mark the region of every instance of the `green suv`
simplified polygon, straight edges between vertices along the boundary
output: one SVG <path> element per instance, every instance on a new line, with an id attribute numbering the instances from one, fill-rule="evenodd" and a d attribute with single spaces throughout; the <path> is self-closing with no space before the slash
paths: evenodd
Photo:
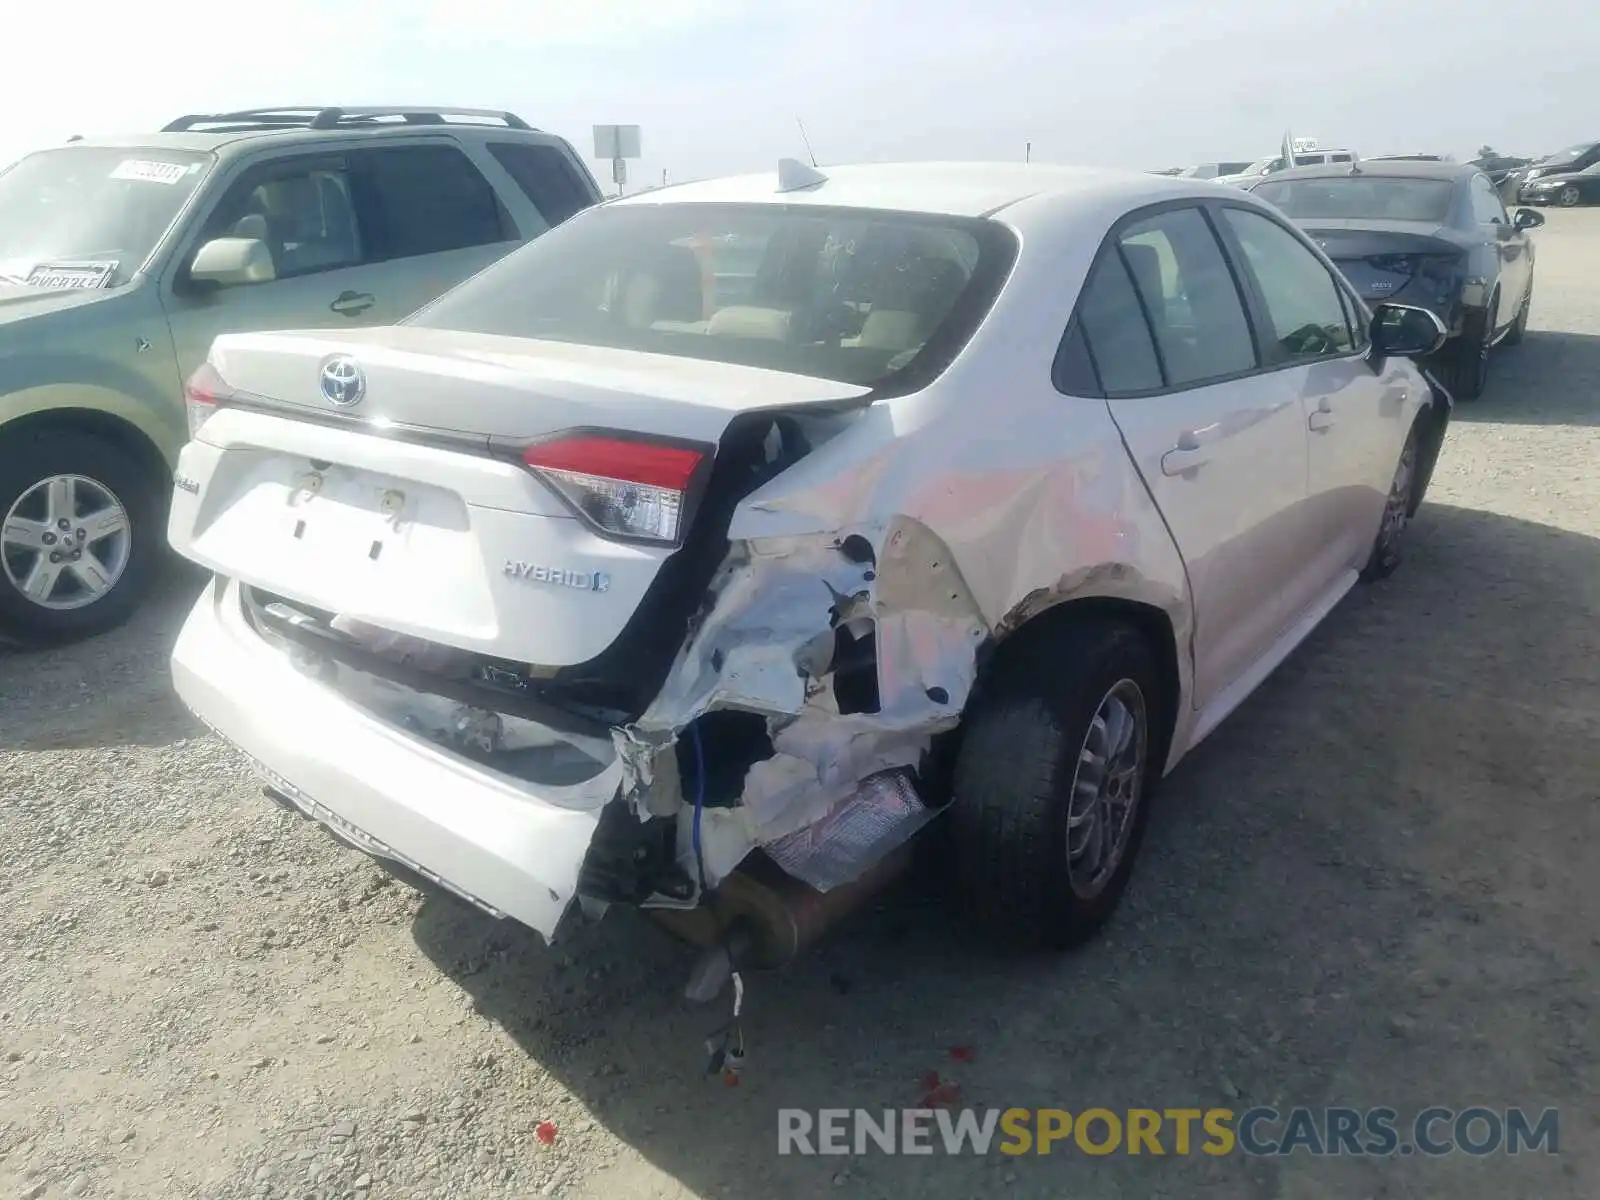
<path id="1" fill-rule="evenodd" d="M 602 198 L 594 179 L 567 141 L 532 128 L 514 114 L 465 109 L 327 108 L 261 110 L 181 118 L 154 135 L 79 140 L 26 156 L 0 174 L 0 638 L 26 643 L 63 642 L 111 629 L 133 612 L 161 562 L 172 465 L 187 435 L 182 382 L 201 364 L 217 334 L 248 330 L 340 328 L 394 323 L 510 250 Z"/>

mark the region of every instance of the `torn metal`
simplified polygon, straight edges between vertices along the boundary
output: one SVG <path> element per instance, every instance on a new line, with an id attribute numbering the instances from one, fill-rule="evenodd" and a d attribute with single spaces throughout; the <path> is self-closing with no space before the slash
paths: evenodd
<path id="1" fill-rule="evenodd" d="M 840 813 L 853 804 L 873 812 L 871 780 L 917 767 L 936 735 L 956 726 L 976 676 L 978 650 L 992 633 L 944 543 L 919 522 L 903 517 L 843 534 L 736 542 L 710 588 L 712 600 L 687 639 L 660 694 L 636 722 L 614 730 L 616 751 L 623 765 L 622 799 L 641 820 L 678 813 L 680 863 L 694 864 L 689 815 L 700 807 L 701 849 L 708 884 L 716 885 L 756 846 L 767 847 L 797 877 L 835 886 L 905 840 L 927 816 L 904 803 L 896 810 L 906 826 L 898 837 L 866 838 L 867 853 L 841 854 L 841 845 L 819 837 L 811 843 L 818 860 L 808 868 L 797 833 L 830 818 L 840 832 L 853 827 Z M 715 713 L 742 713 L 761 718 L 768 743 L 748 763 L 733 795 L 707 800 L 708 769 L 696 769 L 692 786 L 683 779 L 680 740 Z"/>

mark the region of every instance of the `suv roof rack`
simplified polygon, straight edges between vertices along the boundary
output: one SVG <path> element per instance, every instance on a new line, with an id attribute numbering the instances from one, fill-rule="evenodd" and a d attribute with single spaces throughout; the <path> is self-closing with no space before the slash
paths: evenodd
<path id="1" fill-rule="evenodd" d="M 455 107 L 398 106 L 323 107 L 310 106 L 282 106 L 216 114 L 189 114 L 172 121 L 162 128 L 162 133 L 201 130 L 209 132 L 238 132 L 301 128 L 319 130 L 374 126 L 384 123 L 383 118 L 398 118 L 406 125 L 426 125 L 499 123 L 510 129 L 533 131 L 533 127 L 509 111 Z"/>

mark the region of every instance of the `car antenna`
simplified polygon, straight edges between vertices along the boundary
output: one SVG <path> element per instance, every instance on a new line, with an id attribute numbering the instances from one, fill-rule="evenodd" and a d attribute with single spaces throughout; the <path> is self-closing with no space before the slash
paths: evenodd
<path id="1" fill-rule="evenodd" d="M 813 150 L 801 118 L 797 114 L 796 121 L 812 167 L 815 168 L 819 165 Z"/>

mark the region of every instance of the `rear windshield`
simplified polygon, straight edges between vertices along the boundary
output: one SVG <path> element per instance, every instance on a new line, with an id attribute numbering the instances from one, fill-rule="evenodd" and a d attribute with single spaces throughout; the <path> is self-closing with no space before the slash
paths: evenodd
<path id="1" fill-rule="evenodd" d="M 413 325 L 618 348 L 756 366 L 876 388 L 918 386 L 947 366 L 987 312 L 1016 252 L 1008 230 L 993 221 L 814 206 L 663 204 L 606 206 L 584 212 L 517 251 L 407 319 Z"/>
<path id="2" fill-rule="evenodd" d="M 1354 176 L 1346 177 L 1269 181 L 1252 188 L 1253 194 L 1272 203 L 1292 219 L 1379 219 L 1442 223 L 1448 217 L 1454 184 L 1448 180 Z"/>

